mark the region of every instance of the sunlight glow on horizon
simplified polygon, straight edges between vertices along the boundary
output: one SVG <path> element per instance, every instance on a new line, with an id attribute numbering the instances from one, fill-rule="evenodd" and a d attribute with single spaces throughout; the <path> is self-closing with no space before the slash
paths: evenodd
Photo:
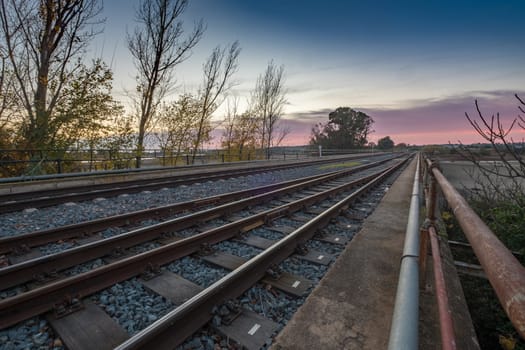
<path id="1" fill-rule="evenodd" d="M 474 7 L 452 1 L 392 3 L 386 0 L 375 3 L 328 1 L 322 6 L 312 1 L 281 1 L 249 2 L 238 0 L 198 0 L 190 2 L 184 17 L 184 29 L 190 32 L 194 22 L 202 17 L 208 25 L 207 31 L 189 59 L 178 67 L 176 74 L 178 88 L 169 99 L 174 99 L 182 92 L 196 91 L 202 79 L 202 65 L 213 48 L 239 39 L 242 48 L 236 80 L 240 83 L 231 91 L 239 96 L 242 109 L 247 103 L 250 91 L 270 60 L 285 67 L 285 82 L 288 93 L 283 121 L 294 126 L 285 145 L 308 144 L 311 129 L 317 122 L 326 122 L 330 111 L 342 106 L 364 111 L 374 118 L 376 132 L 371 135 L 371 141 L 388 135 L 397 143 L 423 144 L 430 143 L 480 142 L 464 117 L 465 112 L 473 113 L 474 99 L 483 100 L 482 108 L 489 116 L 499 111 L 508 119 L 518 115 L 513 95 L 524 91 L 525 71 L 521 63 L 525 60 L 525 48 L 520 44 L 523 31 L 519 20 L 525 6 L 520 0 L 509 0 L 506 5 L 481 3 Z M 139 0 L 106 2 L 103 16 L 107 17 L 105 32 L 92 45 L 91 55 L 103 58 L 115 70 L 114 95 L 129 108 L 130 103 L 125 91 L 134 91 L 134 69 L 126 44 L 126 33 L 134 30 L 134 10 Z M 215 122 L 223 118 L 225 108 L 225 103 L 214 115 Z M 348 22 L 348 14 L 361 13 Z M 489 29 L 486 24 L 489 19 L 492 24 Z"/>

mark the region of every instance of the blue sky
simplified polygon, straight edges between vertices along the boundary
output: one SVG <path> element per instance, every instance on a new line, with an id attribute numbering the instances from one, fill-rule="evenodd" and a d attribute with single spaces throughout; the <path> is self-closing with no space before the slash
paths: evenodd
<path id="1" fill-rule="evenodd" d="M 518 106 L 512 94 L 525 91 L 525 63 L 524 26 L 525 2 L 516 0 L 484 1 L 412 0 L 324 1 L 320 2 L 287 0 L 191 0 L 183 18 L 189 32 L 194 22 L 202 18 L 207 24 L 207 31 L 190 59 L 181 65 L 177 72 L 178 92 L 195 90 L 200 82 L 202 64 L 214 47 L 239 40 L 242 48 L 235 92 L 244 101 L 254 85 L 256 77 L 263 72 L 269 60 L 285 66 L 288 101 L 285 118 L 293 130 L 289 143 L 306 143 L 313 124 L 326 119 L 329 111 L 343 105 L 365 111 L 375 119 L 373 140 L 389 134 L 396 142 L 421 143 L 471 142 L 472 134 L 463 112 L 474 113 L 474 99 L 478 98 L 488 115 L 500 111 L 504 117 L 516 117 Z M 126 46 L 125 33 L 134 29 L 134 9 L 138 1 L 106 1 L 103 14 L 106 18 L 105 30 L 93 45 L 93 57 L 103 56 L 114 68 L 116 96 L 125 100 L 123 89 L 133 89 L 134 69 Z"/>

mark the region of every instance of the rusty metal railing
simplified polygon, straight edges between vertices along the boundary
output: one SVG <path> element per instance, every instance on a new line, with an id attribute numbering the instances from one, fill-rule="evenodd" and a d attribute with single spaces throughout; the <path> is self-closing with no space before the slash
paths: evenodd
<path id="1" fill-rule="evenodd" d="M 443 350 L 453 350 L 457 349 L 454 329 L 453 325 L 452 314 L 449 303 L 442 262 L 439 247 L 439 243 L 435 227 L 431 226 L 428 229 L 428 233 L 430 240 L 433 261 L 434 281 L 439 318 L 442 347 Z"/>
<path id="2" fill-rule="evenodd" d="M 432 255 L 434 279 L 434 284 L 438 309 L 438 313 L 442 348 L 444 350 L 454 350 L 457 348 L 452 315 L 449 302 L 439 244 L 438 236 L 435 227 L 436 216 L 435 215 L 437 204 L 437 186 L 435 177 L 431 174 L 434 166 L 427 163 L 424 173 L 425 192 L 426 198 L 426 214 L 425 223 L 421 230 L 421 244 L 420 248 L 421 254 L 420 267 L 421 271 L 426 271 L 426 259 L 428 247 L 430 245 Z M 422 282 L 421 286 L 425 285 Z"/>
<path id="3" fill-rule="evenodd" d="M 452 210 L 483 269 L 508 317 L 521 337 L 525 339 L 525 269 L 513 255 L 509 249 L 503 245 L 490 229 L 470 207 L 466 201 L 443 175 L 435 163 L 427 159 L 426 164 L 428 173 L 438 184 L 449 206 Z M 443 346 L 453 346 L 446 349 L 454 349 L 453 336 L 445 334 L 441 325 Z M 436 196 L 431 186 L 427 203 L 427 207 L 432 208 L 431 216 L 435 207 Z M 438 307 L 441 312 L 447 312 L 448 305 Z M 444 320 L 446 326 L 450 331 L 451 320 Z"/>

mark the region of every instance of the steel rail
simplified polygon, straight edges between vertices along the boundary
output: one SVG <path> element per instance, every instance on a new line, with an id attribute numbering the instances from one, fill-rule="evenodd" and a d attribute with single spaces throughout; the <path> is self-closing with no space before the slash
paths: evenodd
<path id="1" fill-rule="evenodd" d="M 129 183 L 114 183 L 85 186 L 81 188 L 77 187 L 48 190 L 42 192 L 18 194 L 18 193 L 0 196 L 0 200 L 4 201 L 0 205 L 0 214 L 13 212 L 28 208 L 40 208 L 54 205 L 66 202 L 75 202 L 88 200 L 100 197 L 112 197 L 124 193 L 136 193 L 148 190 L 157 190 L 163 188 L 191 184 L 204 181 L 210 181 L 232 177 L 243 176 L 268 171 L 268 169 L 233 170 L 227 170 L 219 174 L 190 176 L 184 175 L 175 176 L 172 180 L 160 179 L 147 180 L 148 184 L 143 180 L 132 180 L 133 184 Z M 20 200 L 16 200 L 16 198 L 24 198 Z"/>
<path id="2" fill-rule="evenodd" d="M 189 210 L 193 210 L 210 205 L 222 204 L 229 201 L 238 200 L 243 198 L 277 189 L 313 179 L 324 177 L 329 174 L 321 174 L 258 187 L 252 189 L 236 191 L 203 198 L 195 200 L 185 201 L 163 206 L 136 211 L 63 226 L 59 227 L 31 232 L 14 236 L 0 238 L 0 254 L 4 254 L 15 251 L 23 251 L 30 248 L 64 239 L 84 236 L 105 230 L 109 227 L 115 227 L 127 225 L 147 219 L 156 218 L 165 218 Z M 333 174 L 346 171 L 344 169 L 330 173 Z M 360 167 L 354 167 L 352 171 L 359 171 Z"/>
<path id="3" fill-rule="evenodd" d="M 226 214 L 240 210 L 252 205 L 260 204 L 277 196 L 291 193 L 304 188 L 320 184 L 352 173 L 379 165 L 375 162 L 358 167 L 340 171 L 270 191 L 265 192 L 233 202 L 224 204 L 159 223 L 136 229 L 114 236 L 89 243 L 53 254 L 47 255 L 5 267 L 0 269 L 0 291 L 35 279 L 36 276 L 45 276 L 65 269 L 112 253 L 117 249 L 124 249 L 132 246 L 159 238 L 164 233 L 176 230 L 181 230 L 193 226 L 197 223 L 211 220 Z M 388 161 L 381 161 L 377 163 L 383 163 Z"/>
<path id="4" fill-rule="evenodd" d="M 359 197 L 398 168 L 397 166 L 389 169 L 375 177 L 359 189 L 277 242 L 257 256 L 251 259 L 224 277 L 196 295 L 114 349 L 119 350 L 144 349 L 173 349 L 211 319 L 213 307 L 233 298 L 237 297 L 265 276 L 266 271 L 271 265 L 279 263 L 294 253 L 297 246 L 312 238 L 319 228 L 323 227 L 347 208 Z"/>
<path id="5" fill-rule="evenodd" d="M 69 201 L 82 200 L 104 196 L 113 196 L 124 192 L 128 193 L 139 192 L 145 190 L 152 190 L 200 181 L 206 181 L 225 178 L 232 176 L 241 176 L 275 170 L 282 170 L 313 165 L 331 163 L 345 161 L 351 159 L 361 159 L 354 157 L 348 158 L 315 160 L 315 161 L 287 164 L 276 164 L 260 166 L 249 168 L 244 167 L 231 169 L 223 169 L 206 172 L 199 172 L 187 173 L 147 179 L 140 179 L 101 183 L 97 184 L 91 184 L 87 186 L 74 186 L 36 191 L 10 193 L 0 195 L 0 213 L 7 212 L 16 210 L 8 208 L 11 206 L 17 210 L 26 205 L 38 205 L 45 206 L 53 204 L 53 200 Z"/>
<path id="6" fill-rule="evenodd" d="M 420 251 L 419 240 L 419 229 L 420 195 L 419 172 L 420 174 L 420 157 L 418 153 L 416 160 L 416 168 L 414 176 L 408 220 L 407 225 L 403 252 L 395 301 L 388 346 L 388 350 L 418 350 L 418 340 L 419 308 L 419 255 Z"/>
<path id="7" fill-rule="evenodd" d="M 151 250 L 89 271 L 84 273 L 66 278 L 58 281 L 0 301 L 0 329 L 13 325 L 23 320 L 50 310 L 57 304 L 68 298 L 81 298 L 101 290 L 121 281 L 128 279 L 146 271 L 153 266 L 160 266 L 199 251 L 203 245 L 217 243 L 264 224 L 268 221 L 300 210 L 354 186 L 358 183 L 363 183 L 368 181 L 377 174 L 374 174 L 314 195 L 309 196 L 287 204 L 204 232 Z M 401 166 L 405 162 L 401 162 L 389 168 L 393 171 Z"/>
<path id="8" fill-rule="evenodd" d="M 521 337 L 525 339 L 525 269 L 511 252 L 494 234 L 490 229 L 479 217 L 460 194 L 448 181 L 435 164 L 427 158 L 427 165 L 438 183 L 449 206 L 452 210 L 482 267 L 507 315 Z"/>

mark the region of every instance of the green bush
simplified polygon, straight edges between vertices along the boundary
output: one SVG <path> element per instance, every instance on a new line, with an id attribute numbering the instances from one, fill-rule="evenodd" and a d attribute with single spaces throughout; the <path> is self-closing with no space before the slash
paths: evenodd
<path id="1" fill-rule="evenodd" d="M 517 252 L 521 254 L 521 262 L 524 263 L 523 256 L 525 253 L 525 207 L 518 203 L 525 202 L 525 199 L 514 203 L 507 201 L 492 202 L 482 201 L 473 201 L 471 205 L 481 218 L 510 250 Z"/>
<path id="2" fill-rule="evenodd" d="M 477 277 L 461 275 L 461 282 L 477 335 L 482 350 L 509 349 L 500 343 L 510 340 L 517 340 L 512 350 L 525 350 L 525 340 L 521 339 L 506 315 L 488 281 Z M 525 244 L 525 206 L 518 204 L 523 202 L 519 196 L 517 201 L 495 201 L 476 199 L 471 199 L 470 204 L 480 217 L 503 243 L 509 249 L 518 253 L 517 258 L 524 264 Z M 467 242 L 456 219 L 448 212 L 443 212 L 442 216 L 447 228 L 447 233 L 450 239 Z M 478 263 L 473 254 L 463 250 L 453 250 L 454 259 L 476 264 Z"/>

